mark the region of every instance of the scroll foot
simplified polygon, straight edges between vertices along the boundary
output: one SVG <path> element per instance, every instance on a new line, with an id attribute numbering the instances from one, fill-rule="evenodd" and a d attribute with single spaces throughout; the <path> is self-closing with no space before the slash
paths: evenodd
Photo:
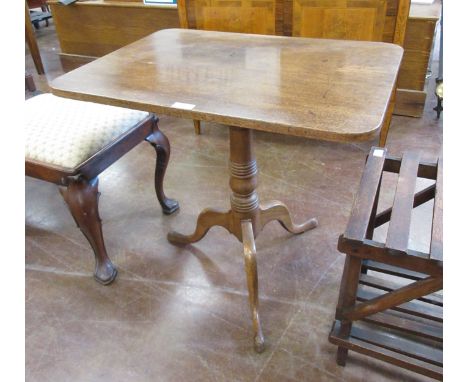
<path id="1" fill-rule="evenodd" d="M 300 234 L 313 228 L 317 227 L 318 223 L 317 218 L 312 218 L 308 220 L 302 224 L 294 224 L 292 221 L 290 212 L 286 206 L 282 202 L 274 201 L 260 207 L 261 219 L 261 227 L 265 226 L 269 222 L 275 220 L 279 221 L 282 226 L 289 232 L 293 234 Z"/>
<path id="2" fill-rule="evenodd" d="M 196 228 L 193 234 L 189 235 L 184 235 L 173 231 L 169 233 L 167 237 L 169 242 L 175 244 L 184 245 L 197 242 L 204 237 L 211 227 L 215 226 L 219 226 L 223 227 L 230 232 L 231 212 L 223 212 L 212 209 L 206 209 L 201 212 L 197 220 Z"/>

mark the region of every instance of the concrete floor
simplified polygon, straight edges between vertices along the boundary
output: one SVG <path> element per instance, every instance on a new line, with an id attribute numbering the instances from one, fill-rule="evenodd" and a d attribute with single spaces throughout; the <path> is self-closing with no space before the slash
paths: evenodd
<path id="1" fill-rule="evenodd" d="M 108 253 L 120 272 L 112 286 L 100 286 L 92 278 L 94 262 L 90 247 L 72 220 L 56 186 L 26 177 L 26 381 L 413 381 L 421 381 L 427 378 L 352 352 L 345 368 L 335 365 L 335 345 L 329 344 L 327 338 L 333 319 L 344 258 L 336 249 L 338 237 L 344 230 L 367 152 L 374 142 L 359 144 L 338 144 L 256 132 L 256 151 L 260 172 L 259 194 L 262 201 L 276 199 L 286 202 L 298 223 L 313 215 L 319 219 L 319 227 L 300 236 L 291 236 L 276 223 L 269 224 L 257 239 L 261 313 L 268 349 L 262 354 L 256 354 L 253 349 L 241 244 L 221 228 L 214 228 L 196 245 L 181 248 L 169 245 L 165 236 L 170 230 L 191 231 L 199 212 L 207 206 L 229 208 L 228 167 L 228 130 L 221 125 L 203 124 L 203 136 L 194 135 L 191 121 L 160 116 L 160 126 L 172 143 L 172 155 L 165 183 L 166 193 L 180 202 L 181 210 L 173 216 L 163 216 L 153 192 L 154 151 L 148 144 L 142 143 L 100 175 L 100 210 Z M 389 152 L 399 154 L 405 150 L 419 150 L 426 161 L 435 160 L 442 150 L 442 120 L 435 119 L 432 77 L 424 118 L 394 117 L 388 140 Z M 47 82 L 63 73 L 57 54 L 60 50 L 52 22 L 51 27 L 39 29 L 37 35 L 47 74 L 38 77 L 26 48 L 26 70 L 33 74 L 39 90 L 47 92 Z M 429 242 L 431 203 L 414 212 L 411 246 L 423 250 Z M 382 194 L 382 210 L 391 202 L 393 188 Z M 377 234 L 384 235 L 385 228 Z"/>

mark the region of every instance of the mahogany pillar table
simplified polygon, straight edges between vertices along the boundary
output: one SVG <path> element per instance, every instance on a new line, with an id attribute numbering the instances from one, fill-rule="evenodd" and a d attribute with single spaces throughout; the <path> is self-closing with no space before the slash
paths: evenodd
<path id="1" fill-rule="evenodd" d="M 231 210 L 224 212 L 206 208 L 199 216 L 194 234 L 188 235 L 172 232 L 167 236 L 170 242 L 178 244 L 194 243 L 201 239 L 213 225 L 222 226 L 238 238 L 244 245 L 245 268 L 254 329 L 254 344 L 257 351 L 263 351 L 264 341 L 258 311 L 258 286 L 256 260 L 255 238 L 269 221 L 278 220 L 290 233 L 301 233 L 317 226 L 317 220 L 313 218 L 300 225 L 294 224 L 287 208 L 282 202 L 274 201 L 261 206 L 257 192 L 257 167 L 253 146 L 253 129 L 317 139 L 348 142 L 367 140 L 377 136 L 380 130 L 396 79 L 403 51 L 399 46 L 384 43 L 297 38 L 176 29 L 159 31 L 56 79 L 51 85 L 54 95 L 136 109 L 190 119 L 215 122 L 230 126 L 230 164 Z"/>

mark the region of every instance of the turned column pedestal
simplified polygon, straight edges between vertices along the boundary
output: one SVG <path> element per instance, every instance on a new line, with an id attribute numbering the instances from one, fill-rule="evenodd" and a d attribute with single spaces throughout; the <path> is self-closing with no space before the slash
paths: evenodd
<path id="1" fill-rule="evenodd" d="M 259 315 L 258 290 L 255 239 L 267 223 L 274 220 L 279 221 L 284 228 L 294 234 L 302 233 L 317 226 L 317 220 L 313 218 L 300 225 L 293 224 L 289 211 L 285 205 L 278 201 L 273 201 L 261 206 L 257 192 L 257 165 L 253 148 L 253 131 L 245 128 L 230 127 L 230 185 L 232 192 L 230 199 L 231 209 L 226 212 L 213 209 L 205 209 L 199 215 L 194 233 L 190 235 L 185 235 L 175 232 L 168 233 L 168 240 L 174 244 L 185 244 L 194 243 L 202 239 L 212 226 L 221 226 L 237 237 L 238 241 L 243 242 L 245 267 L 250 306 L 252 315 L 254 334 L 254 347 L 257 352 L 263 352 L 265 345 Z"/>

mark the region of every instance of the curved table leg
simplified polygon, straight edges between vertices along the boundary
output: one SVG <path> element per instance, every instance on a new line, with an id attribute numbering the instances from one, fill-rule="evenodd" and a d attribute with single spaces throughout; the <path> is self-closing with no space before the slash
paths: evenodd
<path id="1" fill-rule="evenodd" d="M 175 212 L 179 209 L 179 205 L 177 201 L 166 197 L 163 188 L 163 182 L 170 156 L 170 144 L 167 138 L 159 129 L 158 124 L 158 120 L 155 118 L 153 122 L 153 133 L 145 139 L 155 148 L 157 156 L 155 174 L 155 190 L 161 207 L 164 214 L 171 214 Z"/>
<path id="2" fill-rule="evenodd" d="M 220 226 L 231 232 L 231 211 L 225 212 L 218 211 L 214 209 L 204 209 L 198 217 L 196 227 L 194 232 L 190 235 L 185 235 L 178 233 L 174 231 L 169 232 L 167 237 L 169 242 L 176 244 L 181 244 L 183 245 L 197 242 L 203 238 L 211 227 L 216 226 Z"/>
<path id="3" fill-rule="evenodd" d="M 303 223 L 298 225 L 292 222 L 291 215 L 286 205 L 279 201 L 273 201 L 260 206 L 260 210 L 261 228 L 271 221 L 275 220 L 279 221 L 282 226 L 289 232 L 293 234 L 300 234 L 313 228 L 317 227 L 318 223 L 317 218 L 312 218 Z"/>
<path id="4" fill-rule="evenodd" d="M 252 317 L 254 333 L 254 348 L 259 354 L 265 350 L 265 342 L 261 326 L 259 315 L 258 288 L 257 263 L 256 262 L 256 250 L 252 224 L 251 220 L 244 220 L 241 222 L 242 230 L 242 238 L 244 250 L 244 257 L 246 277 L 249 296 L 249 300 Z"/>

